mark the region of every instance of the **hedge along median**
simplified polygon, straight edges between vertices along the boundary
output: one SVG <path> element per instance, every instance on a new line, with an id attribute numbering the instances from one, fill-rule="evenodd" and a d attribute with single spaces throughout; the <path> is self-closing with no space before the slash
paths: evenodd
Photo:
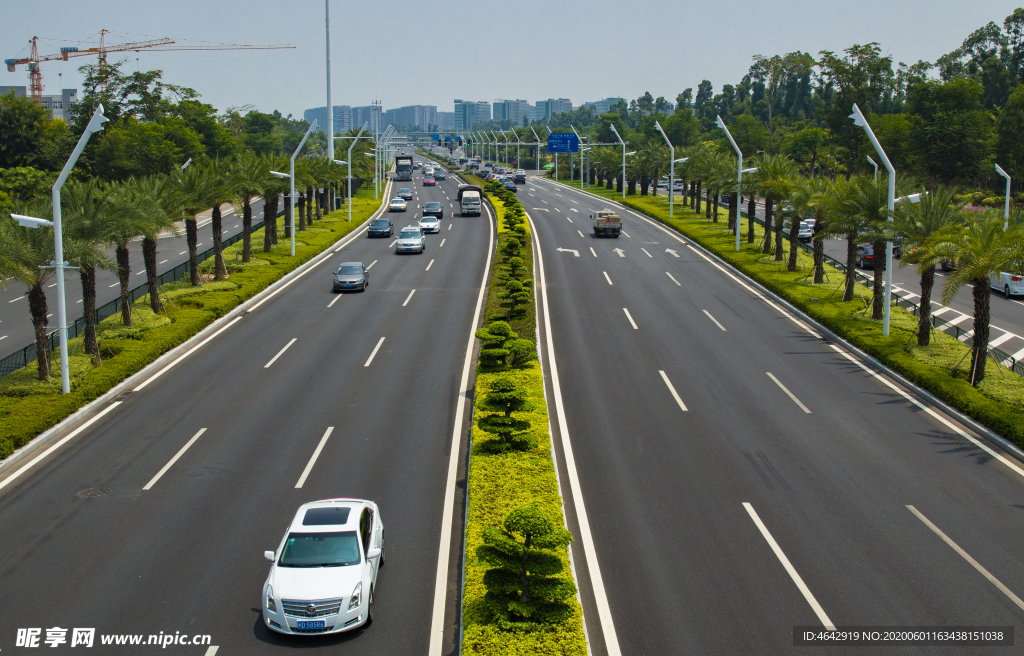
<path id="1" fill-rule="evenodd" d="M 56 424 L 154 361 L 161 355 L 189 339 L 214 321 L 329 247 L 356 228 L 378 209 L 383 201 L 373 199 L 372 188 L 361 190 L 353 199 L 353 222 L 347 222 L 347 209 L 332 212 L 303 232 L 296 232 L 296 256 L 290 257 L 290 241 L 284 238 L 284 217 L 277 218 L 280 241 L 271 253 L 263 253 L 257 245 L 263 242 L 262 229 L 252 233 L 253 261 L 243 264 L 234 257 L 242 245 L 241 241 L 224 251 L 230 273 L 228 281 L 208 283 L 197 289 L 180 282 L 166 284 L 160 288 L 167 315 L 155 316 L 149 309 L 148 296 L 138 300 L 132 307 L 134 328 L 122 326 L 117 314 L 100 323 L 98 333 L 102 363 L 94 368 L 84 353 L 80 338 L 69 341 L 69 367 L 72 377 L 71 394 L 61 395 L 59 373 L 44 383 L 34 382 L 37 375 L 35 362 L 0 379 L 0 459 L 5 458 L 43 431 Z M 54 354 L 51 364 L 55 375 L 59 370 L 59 358 Z"/>
<path id="2" fill-rule="evenodd" d="M 826 265 L 826 283 L 815 285 L 809 279 L 812 262 L 808 254 L 800 252 L 798 272 L 788 272 L 784 262 L 776 262 L 759 251 L 764 231 L 763 225 L 756 225 L 754 244 L 746 244 L 747 225 L 742 226 L 741 251 L 735 251 L 735 237 L 725 221 L 713 223 L 689 209 L 681 199 L 675 203 L 674 218 L 670 218 L 668 197 L 621 196 L 621 192 L 591 186 L 590 193 L 626 206 L 672 228 L 691 239 L 789 302 L 832 331 L 939 398 L 1019 446 L 1024 447 L 1024 384 L 1016 374 L 999 365 L 976 389 L 966 379 L 966 368 L 962 366 L 951 375 L 951 371 L 969 348 L 943 333 L 936 336 L 939 344 L 924 348 L 913 346 L 917 318 L 901 307 L 891 307 L 890 336 L 883 336 L 881 322 L 869 319 L 864 310 L 871 297 L 859 286 L 854 301 L 841 302 L 844 273 Z M 724 206 L 719 215 L 726 215 Z"/>
<path id="3" fill-rule="evenodd" d="M 463 601 L 463 653 L 496 656 L 538 654 L 583 656 L 588 653 L 582 614 L 572 577 L 567 544 L 571 538 L 563 525 L 562 505 L 553 458 L 541 367 L 535 356 L 536 307 L 532 292 L 533 257 L 528 225 L 514 196 L 488 184 L 486 195 L 497 215 L 498 248 L 488 285 L 484 327 L 477 333 L 483 342 L 475 381 L 474 426 L 469 468 Z M 519 576 L 525 556 L 529 598 L 524 602 Z M 478 177 L 462 175 L 471 184 L 485 184 Z"/>

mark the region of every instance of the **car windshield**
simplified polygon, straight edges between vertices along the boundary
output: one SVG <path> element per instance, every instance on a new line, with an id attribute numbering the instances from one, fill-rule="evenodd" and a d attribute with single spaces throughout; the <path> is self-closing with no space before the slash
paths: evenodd
<path id="1" fill-rule="evenodd" d="M 436 217 L 427 215 L 429 216 L 425 216 L 419 221 L 424 222 L 437 222 L 437 221 Z"/>
<path id="2" fill-rule="evenodd" d="M 387 227 L 390 223 L 386 220 L 374 220 L 371 224 L 372 227 Z"/>
<path id="3" fill-rule="evenodd" d="M 278 564 L 284 567 L 328 567 L 357 565 L 361 562 L 356 531 L 345 531 L 343 532 L 308 533 L 290 533 Z"/>
<path id="4" fill-rule="evenodd" d="M 400 194 L 406 194 L 411 193 L 411 190 L 407 188 L 401 188 L 399 191 Z"/>
<path id="5" fill-rule="evenodd" d="M 341 266 L 338 271 L 338 275 L 342 276 L 351 275 L 360 275 L 362 271 L 360 266 Z"/>
<path id="6" fill-rule="evenodd" d="M 425 208 L 430 209 L 436 209 L 440 208 L 440 203 L 438 202 L 429 202 L 425 204 Z"/>
<path id="7" fill-rule="evenodd" d="M 404 200 L 400 198 L 395 198 L 397 199 L 393 199 L 392 203 L 395 204 L 404 204 L 405 202 Z"/>
<path id="8" fill-rule="evenodd" d="M 405 239 L 415 239 L 420 237 L 419 231 L 407 231 L 403 230 L 400 234 L 400 238 Z"/>

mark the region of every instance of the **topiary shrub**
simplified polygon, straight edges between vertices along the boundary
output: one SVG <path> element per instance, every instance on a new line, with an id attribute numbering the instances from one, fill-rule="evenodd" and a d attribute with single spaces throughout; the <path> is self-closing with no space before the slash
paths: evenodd
<path id="1" fill-rule="evenodd" d="M 512 377 L 500 376 L 493 381 L 481 405 L 485 409 L 495 411 L 481 416 L 477 423 L 482 430 L 498 435 L 498 440 L 489 444 L 486 449 L 493 452 L 512 450 L 527 450 L 537 447 L 538 441 L 529 431 L 532 425 L 529 421 L 515 417 L 512 413 L 527 411 L 534 408 L 534 404 L 527 399 L 528 392 L 525 386 L 519 384 Z"/>
<path id="2" fill-rule="evenodd" d="M 518 255 L 522 249 L 522 244 L 516 237 L 510 237 L 502 241 L 501 247 L 503 254 L 510 258 Z"/>
<path id="3" fill-rule="evenodd" d="M 550 550 L 566 547 L 572 540 L 571 533 L 554 522 L 547 513 L 537 507 L 528 506 L 515 509 L 504 520 L 501 528 L 491 527 L 485 528 L 482 537 L 484 544 L 477 549 L 479 559 L 494 567 L 484 574 L 483 582 L 487 590 L 485 601 L 495 623 L 503 630 L 536 630 L 546 624 L 562 621 L 571 614 L 571 608 L 567 601 L 577 593 L 573 580 L 556 576 L 564 570 L 562 560 Z"/>
<path id="4" fill-rule="evenodd" d="M 489 326 L 476 331 L 475 336 L 484 342 L 480 355 L 481 364 L 486 368 L 496 368 L 506 365 L 509 352 L 505 346 L 506 342 L 518 337 L 506 321 L 496 321 Z"/>
<path id="5" fill-rule="evenodd" d="M 497 294 L 498 298 L 510 301 L 510 307 L 507 314 L 511 315 L 516 312 L 516 307 L 518 303 L 524 303 L 530 300 L 531 296 L 529 288 L 518 280 L 513 279 L 505 283 L 505 291 Z"/>

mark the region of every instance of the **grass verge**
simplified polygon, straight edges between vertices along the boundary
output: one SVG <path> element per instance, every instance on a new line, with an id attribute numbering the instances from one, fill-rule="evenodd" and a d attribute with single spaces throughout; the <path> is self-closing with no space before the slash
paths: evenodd
<path id="1" fill-rule="evenodd" d="M 933 346 L 918 349 L 914 334 L 918 319 L 904 309 L 892 306 L 889 336 L 883 336 L 881 322 L 872 320 L 864 312 L 871 299 L 871 292 L 859 285 L 854 301 L 841 302 L 844 274 L 826 265 L 826 283 L 811 285 L 812 260 L 809 254 L 800 251 L 798 272 L 787 272 L 785 262 L 777 262 L 759 252 L 765 228 L 756 224 L 754 244 L 746 244 L 747 224 L 743 219 L 741 250 L 736 252 L 734 236 L 727 228 L 727 208 L 719 208 L 720 223 L 712 223 L 677 200 L 673 218 L 669 218 L 668 196 L 621 196 L 621 192 L 591 186 L 587 191 L 629 207 L 676 230 L 701 245 L 789 302 L 834 332 L 950 405 L 1018 445 L 1024 448 L 1024 379 L 990 360 L 984 381 L 975 389 L 966 378 L 969 359 L 961 361 L 970 348 L 946 334 L 933 333 Z"/>
<path id="2" fill-rule="evenodd" d="M 571 615 L 562 621 L 529 631 L 505 631 L 493 623 L 486 608 L 484 576 L 489 567 L 477 557 L 485 528 L 499 526 L 511 511 L 522 506 L 539 507 L 560 524 L 562 504 L 554 465 L 542 371 L 539 363 L 534 361 L 522 368 L 493 372 L 477 367 L 475 387 L 475 417 L 483 411 L 483 393 L 498 376 L 510 376 L 525 388 L 533 409 L 515 415 L 530 422 L 538 446 L 530 450 L 495 453 L 485 446 L 498 437 L 475 426 L 468 476 L 468 509 L 466 527 L 465 581 L 463 593 L 463 632 L 462 653 L 495 656 L 534 654 L 584 656 L 587 652 L 582 612 L 576 597 L 571 597 Z M 497 214 L 498 245 L 488 287 L 485 323 L 504 318 L 507 302 L 497 297 L 504 289 L 506 265 L 502 263 L 501 245 L 510 235 L 501 221 L 506 207 L 496 195 L 486 193 Z M 536 300 L 525 305 L 526 311 L 507 320 L 514 331 L 525 339 L 536 339 Z M 563 566 L 562 576 L 571 577 L 568 549 L 562 548 L 555 551 Z M 532 249 L 529 241 L 521 253 L 527 271 L 533 271 Z M 469 184 L 483 184 L 481 179 L 460 173 Z"/>
<path id="3" fill-rule="evenodd" d="M 43 431 L 56 424 L 154 361 L 162 354 L 186 341 L 214 321 L 315 256 L 357 227 L 377 209 L 383 201 L 373 199 L 372 187 L 360 191 L 353 199 L 353 221 L 347 222 L 347 209 L 328 214 L 310 230 L 296 233 L 296 256 L 290 257 L 290 243 L 285 238 L 283 217 L 278 218 L 279 242 L 271 253 L 262 253 L 263 229 L 251 234 L 255 260 L 243 265 L 236 256 L 242 247 L 241 241 L 224 251 L 230 273 L 229 281 L 207 283 L 197 290 L 184 282 L 170 283 L 161 287 L 166 313 L 158 317 L 149 310 L 148 297 L 141 298 L 132 306 L 133 327 L 122 326 L 118 315 L 108 318 L 97 327 L 102 364 L 94 367 L 84 354 L 81 337 L 69 341 L 69 368 L 72 380 L 71 394 L 60 394 L 59 354 L 54 351 L 51 364 L 54 375 L 49 381 L 37 381 L 37 365 L 33 363 L 0 379 L 0 459 L 5 458 Z M 204 270 L 212 266 L 212 257 L 210 263 L 201 265 Z"/>

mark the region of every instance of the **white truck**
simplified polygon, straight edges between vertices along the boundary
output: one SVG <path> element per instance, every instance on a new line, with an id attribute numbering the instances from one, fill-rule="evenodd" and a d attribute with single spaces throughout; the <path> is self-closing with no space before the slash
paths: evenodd
<path id="1" fill-rule="evenodd" d="M 464 216 L 480 216 L 482 209 L 482 190 L 480 186 L 476 185 L 460 185 L 458 192 L 458 201 L 460 205 L 460 213 Z"/>
<path id="2" fill-rule="evenodd" d="M 593 228 L 595 236 L 611 236 L 617 238 L 621 232 L 622 224 L 620 216 L 613 211 L 608 209 L 596 211 L 591 217 L 594 223 Z"/>

